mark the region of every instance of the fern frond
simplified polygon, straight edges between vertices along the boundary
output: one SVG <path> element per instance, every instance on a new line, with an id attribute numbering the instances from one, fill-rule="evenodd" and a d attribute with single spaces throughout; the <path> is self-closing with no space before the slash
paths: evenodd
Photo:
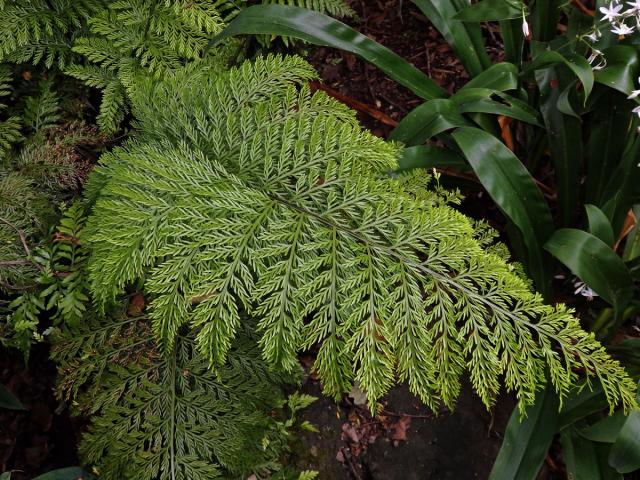
<path id="1" fill-rule="evenodd" d="M 60 120 L 59 109 L 60 111 L 59 99 L 54 91 L 50 82 L 43 82 L 40 87 L 40 94 L 36 96 L 30 96 L 25 99 L 25 107 L 23 116 L 25 125 L 29 127 L 36 133 L 41 132 L 46 129 L 53 127 Z"/>
<path id="2" fill-rule="evenodd" d="M 208 360 L 199 354 L 191 337 L 179 337 L 172 352 L 164 355 L 155 346 L 148 322 L 138 318 L 106 319 L 82 333 L 67 335 L 55 348 L 54 356 L 61 364 L 60 396 L 74 398 L 81 411 L 93 412 L 91 425 L 82 440 L 80 449 L 85 463 L 94 465 L 105 480 L 174 478 L 178 480 L 209 480 L 213 478 L 244 478 L 252 472 L 260 472 L 277 467 L 277 458 L 285 444 L 270 413 L 285 402 L 278 384 L 286 379 L 270 372 L 261 360 L 255 343 L 245 336 L 238 338 L 233 347 L 229 363 L 215 374 L 208 367 Z"/>
<path id="3" fill-rule="evenodd" d="M 274 4 L 294 6 L 313 10 L 339 18 L 344 17 L 354 17 L 355 13 L 351 7 L 343 0 L 262 0 L 262 4 Z"/>
<path id="4" fill-rule="evenodd" d="M 546 306 L 497 254 L 482 249 L 470 220 L 447 205 L 439 194 L 424 189 L 424 178 L 419 172 L 390 179 L 386 172 L 395 168 L 400 149 L 361 130 L 352 112 L 320 92 L 313 94 L 303 83 L 314 75 L 309 65 L 297 58 L 267 57 L 214 78 L 206 75 L 175 77 L 141 86 L 133 104 L 139 131 L 135 140 L 105 158 L 95 181 L 103 185 L 86 229 L 93 251 L 89 266 L 93 292 L 98 303 L 107 306 L 127 284 L 144 278 L 155 335 L 166 353 L 173 351 L 178 333 L 185 324 L 196 331 L 198 348 L 213 364 L 222 365 L 247 312 L 259 318 L 263 357 L 273 366 L 295 368 L 297 352 L 314 344 L 321 346 L 316 366 L 327 392 L 337 397 L 354 380 L 364 388 L 372 405 L 399 379 L 407 381 L 412 391 L 430 405 L 440 402 L 452 407 L 460 390 L 460 376 L 468 370 L 474 388 L 487 406 L 492 405 L 504 376 L 507 389 L 515 391 L 522 407 L 532 403 L 548 369 L 555 388 L 562 398 L 585 377 L 598 379 L 612 407 L 620 402 L 627 411 L 635 406 L 635 384 L 565 306 Z"/>
<path id="5" fill-rule="evenodd" d="M 102 8 L 105 3 L 101 0 L 54 0 L 50 1 L 42 0 L 7 0 L 0 5 L 0 60 L 7 60 L 18 62 L 44 63 L 48 68 L 57 62 L 62 69 L 71 58 L 71 47 L 73 36 L 85 26 L 88 18 Z"/>

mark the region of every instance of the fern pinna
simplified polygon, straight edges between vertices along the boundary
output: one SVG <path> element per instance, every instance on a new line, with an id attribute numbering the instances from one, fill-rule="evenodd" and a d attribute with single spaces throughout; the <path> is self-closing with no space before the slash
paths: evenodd
<path id="1" fill-rule="evenodd" d="M 319 345 L 315 367 L 327 393 L 337 397 L 355 381 L 362 386 L 372 404 L 398 380 L 407 381 L 412 391 L 432 407 L 441 402 L 452 407 L 460 390 L 460 377 L 467 370 L 474 388 L 488 407 L 493 404 L 503 375 L 507 388 L 516 392 L 521 408 L 532 403 L 547 374 L 562 398 L 584 378 L 598 378 L 612 408 L 620 402 L 627 411 L 635 405 L 634 383 L 564 305 L 547 306 L 501 257 L 481 247 L 470 220 L 446 204 L 444 197 L 432 191 L 423 172 L 390 177 L 401 148 L 361 130 L 352 112 L 321 92 L 312 93 L 305 83 L 316 76 L 312 68 L 300 58 L 267 57 L 215 77 L 203 69 L 170 76 L 163 82 L 143 82 L 133 97 L 138 134 L 122 148 L 104 156 L 87 189 L 96 202 L 85 233 L 91 245 L 90 276 L 96 303 L 104 309 L 131 283 L 143 279 L 154 333 L 164 351 L 175 349 L 178 332 L 186 325 L 195 332 L 198 347 L 214 366 L 223 365 L 245 312 L 257 317 L 263 355 L 270 365 L 294 369 L 298 351 Z"/>

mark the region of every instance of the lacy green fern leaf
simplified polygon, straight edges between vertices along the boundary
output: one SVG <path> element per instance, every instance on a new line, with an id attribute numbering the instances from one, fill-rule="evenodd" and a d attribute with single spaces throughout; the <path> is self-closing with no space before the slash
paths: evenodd
<path id="1" fill-rule="evenodd" d="M 206 56 L 205 49 L 211 37 L 220 32 L 224 25 L 221 15 L 233 6 L 230 1 L 184 0 L 169 2 L 162 0 L 110 1 L 103 10 L 89 19 L 90 33 L 76 39 L 73 50 L 94 65 L 73 64 L 66 69 L 66 73 L 79 79 L 90 86 L 102 89 L 103 94 L 98 122 L 102 130 L 108 133 L 114 133 L 128 112 L 127 87 L 135 76 L 141 71 L 159 78 L 173 70 L 182 68 L 185 62 L 199 60 Z M 216 49 L 210 53 L 214 56 L 221 51 Z"/>
<path id="2" fill-rule="evenodd" d="M 51 83 L 49 81 L 41 83 L 39 95 L 26 97 L 25 101 L 24 118 L 24 123 L 36 133 L 40 133 L 44 130 L 52 127 L 57 124 L 60 119 L 59 110 L 60 112 L 59 100 L 56 94 L 53 90 Z"/>
<path id="3" fill-rule="evenodd" d="M 635 405 L 635 384 L 564 306 L 546 306 L 497 254 L 482 249 L 470 220 L 445 204 L 441 197 L 428 189 L 422 172 L 391 178 L 386 173 L 395 168 L 400 148 L 362 131 L 352 112 L 320 92 L 314 94 L 303 84 L 315 74 L 309 65 L 297 58 L 268 57 L 216 77 L 192 73 L 141 86 L 133 98 L 138 127 L 137 138 L 104 158 L 88 192 L 98 198 L 86 229 L 93 251 L 89 266 L 93 291 L 99 305 L 107 305 L 130 283 L 144 278 L 154 331 L 165 352 L 173 351 L 179 330 L 186 325 L 196 331 L 198 348 L 215 365 L 222 365 L 246 311 L 257 317 L 263 355 L 270 365 L 292 369 L 297 365 L 296 353 L 317 343 L 319 352 L 315 367 L 327 392 L 337 397 L 355 380 L 364 388 L 372 404 L 400 378 L 430 406 L 440 401 L 451 407 L 460 391 L 460 376 L 467 370 L 474 388 L 489 407 L 493 402 L 503 378 L 508 389 L 515 391 L 522 407 L 532 403 L 547 371 L 561 398 L 585 376 L 598 378 L 612 407 L 619 402 L 628 410 Z"/>
<path id="4" fill-rule="evenodd" d="M 277 383 L 285 380 L 269 372 L 260 358 L 256 344 L 245 335 L 234 343 L 229 363 L 215 373 L 208 368 L 208 360 L 198 353 L 192 338 L 179 336 L 171 353 L 163 355 L 155 346 L 148 322 L 139 318 L 110 319 L 79 334 L 69 334 L 55 348 L 54 356 L 61 364 L 60 396 L 74 399 L 81 412 L 93 413 L 91 425 L 82 439 L 80 450 L 86 464 L 94 465 L 104 480 L 151 480 L 162 478 L 181 480 L 208 480 L 216 478 L 245 478 L 252 472 L 277 468 L 277 457 L 284 445 L 275 420 L 268 414 L 285 402 Z"/>

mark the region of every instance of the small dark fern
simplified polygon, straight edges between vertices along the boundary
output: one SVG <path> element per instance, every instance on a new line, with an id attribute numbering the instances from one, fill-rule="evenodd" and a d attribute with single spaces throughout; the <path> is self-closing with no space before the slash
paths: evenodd
<path id="1" fill-rule="evenodd" d="M 97 199 L 85 231 L 93 252 L 89 264 L 92 289 L 99 307 L 105 309 L 131 283 L 144 279 L 154 334 L 163 352 L 175 351 L 181 328 L 192 328 L 198 349 L 212 364 L 220 368 L 244 323 L 243 310 L 258 318 L 259 345 L 269 365 L 287 369 L 297 368 L 297 352 L 319 345 L 315 367 L 328 393 L 337 397 L 356 380 L 366 392 L 372 405 L 399 379 L 428 404 L 453 406 L 460 391 L 460 376 L 468 370 L 472 385 L 488 407 L 493 404 L 503 379 L 507 389 L 515 391 L 522 409 L 533 402 L 547 375 L 562 398 L 586 378 L 599 380 L 612 408 L 620 402 L 626 411 L 635 406 L 635 384 L 564 305 L 547 306 L 499 255 L 481 247 L 470 220 L 444 203 L 443 196 L 434 192 L 423 172 L 390 177 L 386 172 L 396 168 L 400 148 L 361 130 L 353 113 L 321 92 L 312 93 L 305 83 L 316 76 L 312 68 L 300 58 L 267 57 L 215 77 L 195 70 L 167 77 L 164 82 L 143 82 L 133 95 L 138 134 L 125 146 L 105 155 L 88 186 L 89 198 Z"/>
<path id="2" fill-rule="evenodd" d="M 238 336 L 231 349 L 228 363 L 216 372 L 210 371 L 208 360 L 198 352 L 192 336 L 177 336 L 173 350 L 165 355 L 156 348 L 150 324 L 145 318 L 121 316 L 85 325 L 83 329 L 63 337 L 55 345 L 53 356 L 60 366 L 59 397 L 74 401 L 77 412 L 90 415 L 91 422 L 81 441 L 80 451 L 84 464 L 92 466 L 102 480 L 209 480 L 217 478 L 245 478 L 252 473 L 264 474 L 279 468 L 278 457 L 286 447 L 287 436 L 273 414 L 286 403 L 279 384 L 292 378 L 276 375 L 262 362 L 257 344 L 245 334 Z"/>

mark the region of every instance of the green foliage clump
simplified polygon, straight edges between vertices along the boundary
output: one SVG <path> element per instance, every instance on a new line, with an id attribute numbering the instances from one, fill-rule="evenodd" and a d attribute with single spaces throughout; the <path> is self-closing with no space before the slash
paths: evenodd
<path id="1" fill-rule="evenodd" d="M 266 368 L 255 342 L 246 334 L 239 336 L 231 349 L 228 363 L 214 372 L 209 367 L 208 360 L 197 351 L 192 335 L 178 335 L 172 352 L 164 354 L 156 348 L 149 322 L 143 318 L 122 316 L 86 324 L 83 329 L 63 337 L 55 346 L 54 358 L 60 363 L 61 379 L 57 394 L 73 402 L 80 413 L 91 415 L 91 423 L 81 441 L 80 452 L 85 464 L 91 465 L 104 480 L 151 480 L 162 478 L 189 480 L 224 478 L 245 478 L 252 472 L 264 473 L 279 467 L 277 460 L 287 443 L 278 421 L 270 413 L 282 407 L 285 401 L 280 385 L 293 377 L 276 374 Z"/>
<path id="2" fill-rule="evenodd" d="M 321 92 L 311 93 L 305 82 L 316 76 L 312 68 L 299 58 L 267 57 L 215 77 L 195 71 L 140 86 L 133 96 L 138 135 L 124 146 L 104 156 L 87 190 L 96 202 L 85 231 L 93 252 L 88 267 L 96 302 L 103 310 L 130 284 L 144 279 L 154 334 L 164 352 L 173 352 L 182 327 L 193 331 L 198 349 L 215 366 L 223 365 L 246 312 L 258 318 L 259 343 L 268 365 L 291 370 L 297 365 L 296 353 L 316 344 L 320 347 L 315 367 L 328 393 L 337 396 L 357 380 L 373 403 L 399 379 L 431 406 L 441 402 L 452 407 L 460 390 L 460 378 L 466 370 L 485 405 L 493 405 L 503 375 L 508 389 L 515 391 L 522 409 L 533 402 L 548 373 L 561 398 L 586 378 L 598 378 L 611 406 L 621 403 L 627 411 L 635 405 L 634 384 L 594 337 L 584 332 L 566 306 L 547 306 L 499 255 L 481 247 L 471 221 L 447 205 L 446 198 L 434 192 L 424 174 L 387 175 L 395 167 L 400 149 L 361 130 L 353 113 Z"/>
<path id="3" fill-rule="evenodd" d="M 71 47 L 75 37 L 81 34 L 86 26 L 87 19 L 104 6 L 104 0 L 0 0 L 0 61 L 9 61 L 17 63 L 29 62 L 33 64 L 43 63 L 47 68 L 57 65 L 62 68 L 68 64 L 72 57 Z"/>
<path id="4" fill-rule="evenodd" d="M 53 326 L 78 324 L 84 313 L 84 305 L 87 301 L 85 278 L 78 273 L 84 266 L 87 251 L 81 251 L 77 234 L 84 223 L 84 213 L 77 205 L 67 209 L 64 205 L 79 191 L 91 167 L 91 161 L 87 158 L 93 148 L 100 148 L 107 139 L 94 128 L 74 119 L 72 115 L 63 109 L 63 100 L 56 91 L 52 79 L 27 85 L 26 81 L 18 88 L 31 93 L 22 101 L 14 100 L 9 107 L 18 129 L 13 141 L 7 144 L 0 159 L 0 289 L 3 295 L 0 301 L 0 313 L 4 321 L 0 335 L 3 343 L 20 348 L 27 356 L 30 345 L 43 338 L 42 333 L 50 325 L 40 326 L 41 313 L 50 312 Z M 13 80 L 12 70 L 4 66 L 4 81 L 0 89 L 7 97 L 13 91 L 9 82 Z M 61 211 L 63 215 L 60 228 L 51 234 Z"/>

